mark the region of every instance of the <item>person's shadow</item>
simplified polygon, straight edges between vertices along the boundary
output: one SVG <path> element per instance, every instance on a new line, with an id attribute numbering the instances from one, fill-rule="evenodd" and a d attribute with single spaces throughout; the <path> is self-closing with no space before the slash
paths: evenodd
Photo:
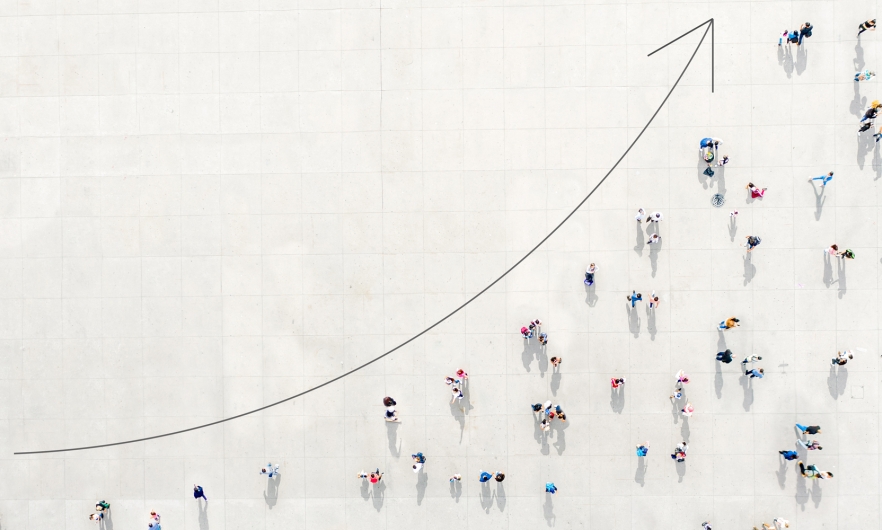
<path id="1" fill-rule="evenodd" d="M 502 482 L 497 482 L 496 492 L 495 495 L 498 508 L 500 512 L 504 511 L 505 507 L 507 503 L 507 497 L 506 499 L 505 489 Z"/>
<path id="2" fill-rule="evenodd" d="M 652 244 L 650 248 L 649 255 L 650 262 L 651 266 L 651 275 L 653 278 L 656 276 L 658 265 L 658 258 L 659 252 L 663 243 L 663 239 L 659 238 L 658 242 Z M 650 223 L 656 225 L 658 223 Z M 656 227 L 656 234 L 658 229 Z"/>
<path id="3" fill-rule="evenodd" d="M 426 493 L 426 490 L 428 482 L 428 477 L 425 468 L 421 468 L 418 474 L 418 480 L 416 485 L 417 495 L 417 504 L 421 505 Z"/>
<path id="4" fill-rule="evenodd" d="M 872 147 L 875 147 L 875 140 L 870 132 L 864 132 L 857 137 L 858 147 L 856 160 L 860 169 L 863 169 L 865 164 L 866 156 Z"/>
<path id="5" fill-rule="evenodd" d="M 209 524 L 207 512 L 208 510 L 208 506 L 207 502 L 201 502 L 196 504 L 198 504 L 199 510 L 198 521 L 200 530 L 209 530 Z"/>
<path id="6" fill-rule="evenodd" d="M 649 305 L 647 302 L 646 306 L 647 318 L 647 328 L 650 334 L 651 341 L 654 341 L 657 333 L 656 322 L 656 309 L 649 309 Z"/>
<path id="7" fill-rule="evenodd" d="M 456 503 L 458 503 L 462 494 L 462 488 L 461 481 L 457 480 L 450 480 L 450 496 L 454 499 Z"/>
<path id="8" fill-rule="evenodd" d="M 828 289 L 833 283 L 833 279 L 831 259 L 829 252 L 825 250 L 824 255 L 824 265 L 823 282 Z"/>
<path id="9" fill-rule="evenodd" d="M 550 493 L 546 493 L 546 497 L 544 505 L 544 517 L 546 521 L 548 526 L 551 527 L 555 525 L 556 518 L 553 509 L 553 505 Z"/>
<path id="10" fill-rule="evenodd" d="M 845 365 L 840 366 L 831 364 L 828 377 L 828 389 L 833 399 L 838 399 L 838 397 L 844 394 L 848 376 L 848 371 Z M 837 366 L 839 368 L 837 373 Z"/>
<path id="11" fill-rule="evenodd" d="M 636 240 L 634 248 L 638 255 L 642 257 L 643 248 L 646 244 L 645 235 L 643 230 L 642 223 L 638 221 L 636 224 L 637 229 L 636 234 Z"/>
<path id="12" fill-rule="evenodd" d="M 397 437 L 397 431 L 399 426 L 399 422 L 386 422 L 388 443 L 391 454 L 397 458 L 400 454 L 400 442 Z"/>
<path id="13" fill-rule="evenodd" d="M 863 70 L 865 65 L 864 58 L 864 52 L 859 39 L 855 47 L 855 57 L 853 60 L 854 71 L 859 71 Z"/>
<path id="14" fill-rule="evenodd" d="M 780 489 L 784 490 L 786 485 L 787 469 L 787 460 L 780 458 L 779 468 L 776 473 Z"/>
<path id="15" fill-rule="evenodd" d="M 682 483 L 686 472 L 686 467 L 685 462 L 675 462 L 675 465 L 678 477 L 678 483 Z"/>
<path id="16" fill-rule="evenodd" d="M 742 369 L 742 375 L 740 379 L 740 382 L 743 388 L 744 394 L 743 403 L 743 407 L 745 411 L 749 411 L 752 404 L 754 400 L 754 391 L 752 387 L 749 375 L 743 373 L 743 367 Z"/>
<path id="17" fill-rule="evenodd" d="M 595 293 L 595 288 L 594 284 L 590 285 L 584 284 L 585 288 L 586 295 L 585 302 L 589 307 L 594 307 L 598 301 L 598 297 Z"/>
<path id="18" fill-rule="evenodd" d="M 104 512 L 105 516 L 103 519 L 104 528 L 107 530 L 113 530 L 113 524 L 111 512 L 110 510 L 107 510 Z"/>
<path id="19" fill-rule="evenodd" d="M 705 151 L 704 147 L 699 150 L 699 158 L 696 170 L 698 177 L 699 182 L 702 184 L 703 189 L 709 189 L 711 181 L 712 178 L 705 174 L 706 168 L 709 167 L 707 163 L 703 158 Z"/>
<path id="20" fill-rule="evenodd" d="M 841 258 L 837 260 L 838 284 L 838 296 L 841 300 L 846 293 L 847 289 L 845 266 L 846 258 Z"/>
<path id="21" fill-rule="evenodd" d="M 681 434 L 683 441 L 688 444 L 691 431 L 689 425 L 689 417 L 685 415 L 681 424 Z"/>
<path id="22" fill-rule="evenodd" d="M 629 328 L 634 337 L 639 337 L 640 329 L 640 317 L 635 305 L 634 309 L 630 307 L 631 302 L 630 301 L 626 303 L 626 311 L 628 312 L 629 324 Z"/>
<path id="23" fill-rule="evenodd" d="M 866 96 L 861 96 L 860 91 L 860 83 L 856 81 L 853 84 L 854 97 L 850 103 L 849 111 L 859 119 L 863 117 L 867 100 Z"/>
<path id="24" fill-rule="evenodd" d="M 734 242 L 735 236 L 737 232 L 737 223 L 736 216 L 730 216 L 730 220 L 728 230 L 729 228 L 730 241 Z"/>
<path id="25" fill-rule="evenodd" d="M 815 186 L 813 181 L 810 181 L 815 195 L 816 201 L 816 209 L 815 216 L 816 220 L 820 220 L 822 213 L 822 209 L 824 204 L 826 200 L 825 191 L 827 186 Z"/>
<path id="26" fill-rule="evenodd" d="M 561 377 L 560 368 L 555 369 L 553 368 L 550 384 L 550 389 L 553 395 L 556 396 L 561 384 Z"/>
<path id="27" fill-rule="evenodd" d="M 522 361 L 526 370 L 531 371 L 530 365 L 535 357 L 539 361 L 541 366 L 541 359 L 539 359 L 541 352 L 541 346 L 538 341 L 538 337 L 533 337 L 537 339 L 534 343 L 532 339 L 524 339 L 524 342 L 522 354 Z"/>
<path id="28" fill-rule="evenodd" d="M 642 488 L 645 484 L 645 476 L 647 468 L 645 462 L 645 457 L 638 457 L 638 464 L 634 479 Z"/>
<path id="29" fill-rule="evenodd" d="M 716 360 L 715 365 L 715 378 L 714 383 L 715 391 L 717 399 L 721 399 L 722 396 L 723 380 L 721 362 Z"/>
<path id="30" fill-rule="evenodd" d="M 376 511 L 380 512 L 384 503 L 386 485 L 381 479 L 376 485 L 373 490 L 372 499 L 373 505 Z"/>
<path id="31" fill-rule="evenodd" d="M 493 502 L 492 494 L 489 487 L 489 482 L 481 483 L 480 502 L 481 506 L 485 513 L 489 513 L 491 507 Z"/>
<path id="32" fill-rule="evenodd" d="M 796 503 L 799 504 L 802 511 L 805 511 L 805 506 L 807 501 L 809 497 L 808 491 L 806 485 L 806 478 L 799 472 L 797 466 L 797 481 L 795 497 Z"/>
<path id="33" fill-rule="evenodd" d="M 569 422 L 556 422 L 557 424 L 554 429 L 555 435 L 555 441 L 553 444 L 557 451 L 558 455 L 562 455 L 566 448 L 566 435 L 565 430 L 569 427 Z"/>
<path id="34" fill-rule="evenodd" d="M 756 273 L 756 267 L 752 263 L 749 252 L 744 254 L 743 259 L 743 265 L 744 269 L 743 278 L 744 278 L 743 285 L 747 286 L 746 285 L 751 282 L 754 277 Z"/>
<path id="35" fill-rule="evenodd" d="M 617 389 L 610 387 L 610 404 L 612 411 L 618 414 L 621 414 L 624 408 L 625 404 L 625 399 L 624 388 L 621 386 Z"/>
<path id="36" fill-rule="evenodd" d="M 811 493 L 811 497 L 814 504 L 816 508 L 818 508 L 822 498 L 822 489 L 820 486 L 820 479 L 815 479 L 812 488 Z"/>
<path id="37" fill-rule="evenodd" d="M 878 138 L 876 139 L 873 150 L 873 157 L 872 166 L 876 176 L 874 179 L 874 181 L 882 177 L 882 156 L 880 156 L 880 148 Z"/>
<path id="38" fill-rule="evenodd" d="M 796 71 L 797 75 L 801 75 L 805 71 L 807 67 L 807 63 L 808 55 L 804 38 L 804 43 L 797 46 L 797 50 Z"/>
<path id="39" fill-rule="evenodd" d="M 279 485 L 281 480 L 281 474 L 274 474 L 273 478 L 268 478 L 266 490 L 263 495 L 267 505 L 270 510 L 277 504 L 278 498 Z"/>
<path id="40" fill-rule="evenodd" d="M 779 65 L 781 65 L 788 78 L 792 78 L 793 66 L 793 59 L 790 44 L 785 42 L 778 46 L 777 56 Z"/>

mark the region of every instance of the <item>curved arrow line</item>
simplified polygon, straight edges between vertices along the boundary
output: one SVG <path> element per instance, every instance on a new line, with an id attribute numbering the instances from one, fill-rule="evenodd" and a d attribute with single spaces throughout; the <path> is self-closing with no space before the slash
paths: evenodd
<path id="1" fill-rule="evenodd" d="M 224 423 L 268 409 L 309 393 L 335 382 L 372 364 L 405 346 L 433 329 L 464 308 L 491 288 L 518 266 L 531 255 L 541 246 L 575 214 L 613 172 L 630 151 L 656 117 L 678 85 L 695 56 L 710 28 L 713 24 L 713 18 L 703 24 L 709 24 L 695 50 L 683 70 L 658 108 L 640 132 L 617 161 L 588 194 L 567 216 L 526 254 L 500 276 L 464 303 L 436 322 L 411 338 L 377 357 L 355 368 L 321 384 L 289 397 L 250 411 L 212 422 L 189 428 L 152 436 L 118 442 L 71 448 L 37 451 L 15 452 L 14 455 L 41 454 L 94 449 L 122 445 L 162 438 L 184 433 Z"/>

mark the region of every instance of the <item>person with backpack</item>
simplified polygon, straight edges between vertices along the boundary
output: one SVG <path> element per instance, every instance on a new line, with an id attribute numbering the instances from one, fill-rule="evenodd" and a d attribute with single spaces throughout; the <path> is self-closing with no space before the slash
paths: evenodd
<path id="1" fill-rule="evenodd" d="M 106 500 L 102 500 L 96 503 L 96 511 L 98 512 L 102 512 L 110 509 L 110 504 L 105 501 Z"/>
<path id="2" fill-rule="evenodd" d="M 855 75 L 854 80 L 856 82 L 871 80 L 876 75 L 874 71 L 870 71 L 869 69 L 865 69 L 865 70 L 857 72 Z"/>
<path id="3" fill-rule="evenodd" d="M 732 362 L 733 358 L 733 355 L 730 349 L 728 349 L 723 352 L 719 352 L 716 356 L 716 360 L 727 364 Z"/>
<path id="4" fill-rule="evenodd" d="M 746 241 L 747 252 L 750 253 L 757 246 L 761 243 L 761 238 L 757 236 L 746 236 L 747 242 Z"/>
<path id="5" fill-rule="evenodd" d="M 850 249 L 846 249 L 846 250 L 840 253 L 838 257 L 842 258 L 843 259 L 855 259 L 856 256 L 854 252 Z"/>

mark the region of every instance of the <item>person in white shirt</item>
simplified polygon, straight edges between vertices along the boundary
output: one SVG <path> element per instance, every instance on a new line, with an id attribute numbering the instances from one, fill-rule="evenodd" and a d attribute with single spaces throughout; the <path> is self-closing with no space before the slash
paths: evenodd
<path id="1" fill-rule="evenodd" d="M 789 528 L 790 525 L 788 520 L 787 520 L 782 517 L 778 517 L 773 520 L 774 525 L 777 530 L 781 530 L 784 528 Z"/>
<path id="2" fill-rule="evenodd" d="M 659 222 L 663 220 L 663 216 L 661 212 L 654 212 L 651 216 L 646 219 L 646 223 L 653 222 Z"/>
<path id="3" fill-rule="evenodd" d="M 642 207 L 638 209 L 636 217 L 635 217 L 637 222 L 640 223 L 645 219 L 646 213 L 645 211 Z"/>
<path id="4" fill-rule="evenodd" d="M 261 468 L 260 475 L 268 475 L 269 478 L 271 478 L 275 475 L 280 474 L 280 465 L 273 465 L 272 463 L 268 463 L 265 467 Z"/>

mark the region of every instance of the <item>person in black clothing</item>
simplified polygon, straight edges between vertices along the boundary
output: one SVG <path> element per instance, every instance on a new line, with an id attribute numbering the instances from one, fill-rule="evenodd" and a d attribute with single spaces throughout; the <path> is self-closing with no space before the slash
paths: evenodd
<path id="1" fill-rule="evenodd" d="M 796 427 L 804 434 L 808 434 L 813 435 L 817 434 L 821 432 L 820 426 L 805 426 L 800 424 L 796 424 Z"/>
<path id="2" fill-rule="evenodd" d="M 857 133 L 858 136 L 860 136 L 862 132 L 869 130 L 874 127 L 874 124 L 872 120 L 868 120 L 868 121 L 862 123 L 862 124 Z"/>
<path id="3" fill-rule="evenodd" d="M 864 114 L 864 115 L 861 120 L 861 122 L 863 122 L 867 120 L 873 120 L 877 117 L 878 111 L 878 107 L 870 107 Z"/>
<path id="4" fill-rule="evenodd" d="M 206 502 L 208 501 L 207 496 L 206 496 L 202 487 L 198 485 L 194 484 L 193 493 L 195 499 L 202 498 L 204 498 Z"/>
<path id="5" fill-rule="evenodd" d="M 859 31 L 857 35 L 859 36 L 865 31 L 869 29 L 875 30 L 876 24 L 876 19 L 872 19 L 864 22 L 859 26 Z"/>
<path id="6" fill-rule="evenodd" d="M 798 45 L 802 44 L 804 39 L 812 36 L 813 27 L 810 22 L 807 22 L 800 27 L 799 34 Z"/>
<path id="7" fill-rule="evenodd" d="M 716 360 L 720 361 L 727 364 L 733 361 L 733 355 L 730 349 L 728 349 L 724 352 L 719 352 L 716 356 Z"/>

